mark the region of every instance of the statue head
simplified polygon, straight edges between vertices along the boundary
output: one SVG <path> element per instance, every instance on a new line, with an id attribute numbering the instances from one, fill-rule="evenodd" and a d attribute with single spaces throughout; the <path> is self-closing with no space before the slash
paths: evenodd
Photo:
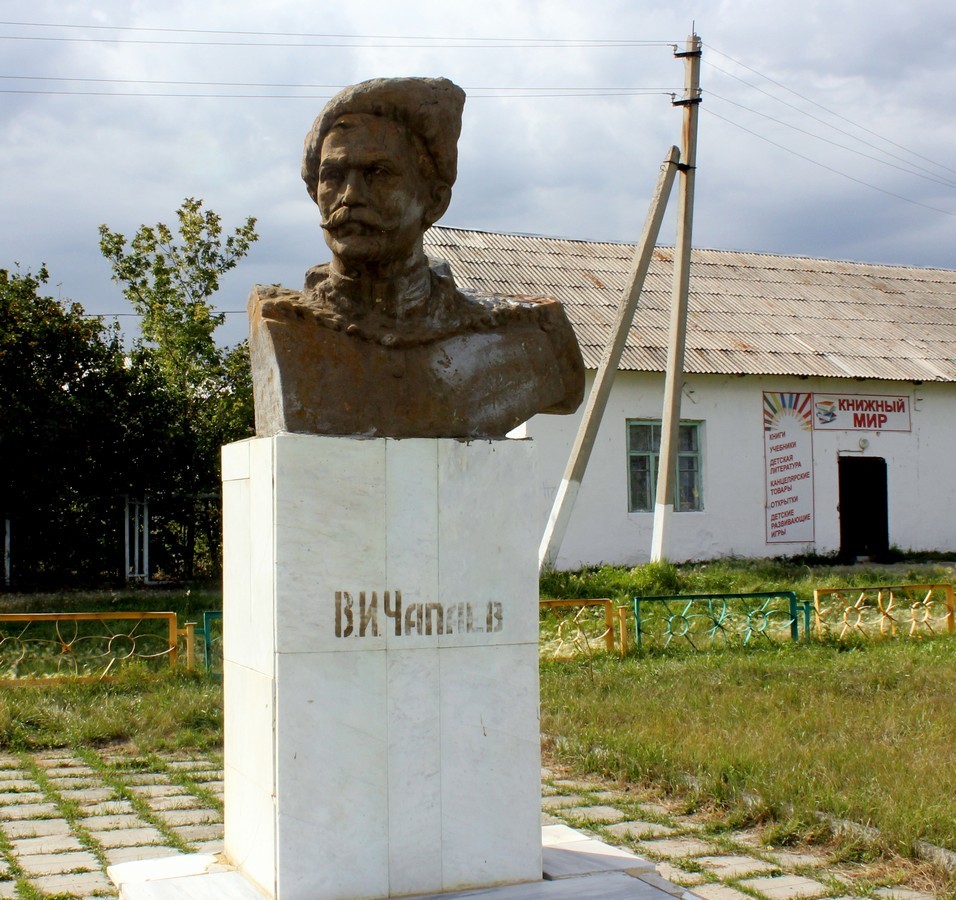
<path id="1" fill-rule="evenodd" d="M 392 78 L 367 81 L 340 91 L 323 109 L 306 138 L 302 170 L 309 194 L 319 207 L 326 241 L 340 267 L 384 273 L 412 258 L 421 257 L 421 237 L 425 230 L 442 216 L 448 206 L 457 168 L 457 147 L 465 95 L 456 85 L 444 78 Z"/>

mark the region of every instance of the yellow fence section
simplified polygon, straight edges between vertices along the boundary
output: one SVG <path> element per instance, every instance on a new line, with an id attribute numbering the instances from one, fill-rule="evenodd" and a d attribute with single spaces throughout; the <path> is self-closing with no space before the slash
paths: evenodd
<path id="1" fill-rule="evenodd" d="M 0 683 L 45 683 L 58 678 L 96 681 L 113 675 L 119 665 L 131 661 L 156 661 L 162 664 L 177 665 L 179 636 L 185 637 L 187 661 L 194 660 L 194 629 L 191 624 L 180 631 L 175 612 L 88 612 L 84 613 L 0 613 Z"/>
<path id="2" fill-rule="evenodd" d="M 833 634 L 840 640 L 851 637 L 916 637 L 954 631 L 954 589 L 952 584 L 918 584 L 895 586 L 861 587 L 846 589 L 818 589 L 814 591 L 814 628 L 817 638 Z"/>
<path id="3" fill-rule="evenodd" d="M 606 651 L 613 653 L 616 647 L 615 628 L 615 613 L 612 599 L 607 598 L 590 598 L 586 599 L 548 599 L 539 601 L 539 608 L 552 610 L 564 607 L 578 608 L 577 612 L 560 618 L 555 632 L 542 634 L 542 651 L 555 658 L 567 657 L 592 652 L 596 644 L 603 642 Z M 591 607 L 604 607 L 603 624 L 592 615 Z"/>

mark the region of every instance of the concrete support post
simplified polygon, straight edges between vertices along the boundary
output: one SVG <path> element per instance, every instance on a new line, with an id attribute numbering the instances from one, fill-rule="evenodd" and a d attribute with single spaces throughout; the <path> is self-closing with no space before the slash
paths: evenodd
<path id="1" fill-rule="evenodd" d="M 685 96 L 674 104 L 683 105 L 682 154 L 678 192 L 677 240 L 674 253 L 674 275 L 664 403 L 662 418 L 661 441 L 651 554 L 651 562 L 666 558 L 667 533 L 673 511 L 676 484 L 681 392 L 683 384 L 683 372 L 692 239 L 693 208 L 696 161 L 698 106 L 700 102 L 700 72 L 701 40 L 695 33 L 687 38 L 686 51 L 675 54 L 685 59 Z"/>
<path id="2" fill-rule="evenodd" d="M 677 169 L 679 150 L 673 146 L 662 163 L 660 174 L 634 258 L 627 285 L 623 294 L 612 336 L 605 349 L 577 434 L 539 549 L 539 570 L 553 565 L 558 555 L 619 365 L 653 253 Z"/>

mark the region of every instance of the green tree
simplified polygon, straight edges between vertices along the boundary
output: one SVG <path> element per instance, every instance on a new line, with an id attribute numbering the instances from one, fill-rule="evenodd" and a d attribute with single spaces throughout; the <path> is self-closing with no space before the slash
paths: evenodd
<path id="1" fill-rule="evenodd" d="M 235 267 L 258 238 L 252 216 L 223 241 L 221 217 L 211 210 L 203 210 L 203 201 L 187 197 L 178 211 L 180 244 L 167 225 L 141 226 L 128 245 L 125 236 L 100 225 L 100 250 L 112 266 L 114 281 L 123 286 L 123 293 L 140 315 L 142 337 L 153 347 L 167 379 L 183 393 L 194 398 L 204 396 L 222 361 L 223 353 L 214 340 L 214 331 L 224 322 L 224 314 L 215 312 L 209 300 L 219 289 L 220 277 Z"/>
<path id="2" fill-rule="evenodd" d="M 224 314 L 216 312 L 209 300 L 219 288 L 221 277 L 237 265 L 258 238 L 253 217 L 224 237 L 220 215 L 203 208 L 203 201 L 188 197 L 178 210 L 178 237 L 168 225 L 142 226 L 130 241 L 104 224 L 100 226 L 100 250 L 112 266 L 113 280 L 122 286 L 124 295 L 141 316 L 142 352 L 155 360 L 173 403 L 179 467 L 164 489 L 166 543 L 179 546 L 179 558 L 176 563 L 185 577 L 192 577 L 199 561 L 206 571 L 217 564 L 220 547 L 220 523 L 218 519 L 219 453 L 222 444 L 250 435 L 253 426 L 251 380 L 246 343 L 228 349 L 215 343 L 215 330 L 224 322 Z"/>
<path id="3" fill-rule="evenodd" d="M 11 520 L 13 568 L 19 584 L 72 581 L 97 581 L 118 575 L 121 569 L 123 494 L 144 490 L 143 471 L 160 474 L 157 468 L 140 469 L 157 445 L 167 442 L 168 404 L 164 383 L 148 360 L 124 353 L 117 330 L 88 315 L 78 303 L 58 301 L 42 292 L 49 275 L 42 266 L 35 275 L 0 269 L 0 518 Z"/>

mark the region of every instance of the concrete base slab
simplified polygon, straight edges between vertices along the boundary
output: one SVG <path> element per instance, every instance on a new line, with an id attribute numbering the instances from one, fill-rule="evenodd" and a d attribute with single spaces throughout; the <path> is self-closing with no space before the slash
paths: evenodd
<path id="1" fill-rule="evenodd" d="M 543 871 L 545 879 L 554 880 L 571 877 L 577 877 L 611 871 L 623 871 L 631 873 L 654 871 L 654 864 L 621 847 L 614 847 L 596 839 L 590 839 L 553 845 L 543 848 Z"/>
<path id="2" fill-rule="evenodd" d="M 471 897 L 488 897 L 494 900 L 658 900 L 672 900 L 675 896 L 690 900 L 693 896 L 655 876 L 653 864 L 620 848 L 613 847 L 566 826 L 551 826 L 543 829 L 545 868 L 543 881 L 448 893 L 420 895 L 407 900 L 464 900 Z M 109 867 L 108 874 L 118 888 L 120 900 L 261 900 L 265 895 L 233 867 L 220 864 L 217 857 L 209 854 L 181 854 L 172 857 L 124 863 Z"/>
<path id="3" fill-rule="evenodd" d="M 622 872 L 605 872 L 600 874 L 552 881 L 546 881 L 463 892 L 422 895 L 406 900 L 465 900 L 472 897 L 487 897 L 496 900 L 671 900 L 675 897 L 693 898 L 692 894 L 678 892 L 672 893 Z"/>
<path id="4" fill-rule="evenodd" d="M 130 861 L 108 867 L 107 872 L 109 876 L 117 885 L 138 883 L 205 874 L 218 864 L 218 858 L 209 854 L 175 854 L 162 859 Z"/>
<path id="5" fill-rule="evenodd" d="M 119 895 L 122 900 L 261 900 L 265 895 L 260 892 L 238 871 L 210 873 L 200 876 L 190 876 L 123 886 Z"/>
<path id="6" fill-rule="evenodd" d="M 261 900 L 265 895 L 234 868 L 220 864 L 217 857 L 210 854 L 179 854 L 165 858 L 126 862 L 108 867 L 107 873 L 118 889 L 121 900 Z"/>
<path id="7" fill-rule="evenodd" d="M 553 825 L 542 828 L 543 863 L 543 876 L 545 880 L 554 880 L 599 874 L 604 872 L 619 871 L 634 875 L 653 872 L 655 868 L 654 863 L 640 857 L 625 848 L 608 845 L 588 834 L 565 825 Z"/>

